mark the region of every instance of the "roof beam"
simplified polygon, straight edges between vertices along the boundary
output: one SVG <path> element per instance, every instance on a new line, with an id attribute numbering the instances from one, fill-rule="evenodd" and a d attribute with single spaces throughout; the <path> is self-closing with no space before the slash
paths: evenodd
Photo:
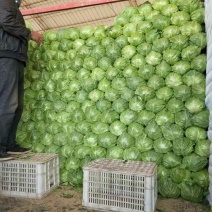
<path id="1" fill-rule="evenodd" d="M 24 16 L 37 14 L 44 13 L 52 12 L 57 11 L 71 9 L 77 8 L 81 7 L 90 6 L 101 4 L 111 3 L 123 1 L 127 1 L 125 0 L 86 0 L 79 2 L 75 2 L 64 4 L 60 4 L 53 6 L 39 8 L 35 8 L 23 10 L 21 10 L 22 15 Z"/>

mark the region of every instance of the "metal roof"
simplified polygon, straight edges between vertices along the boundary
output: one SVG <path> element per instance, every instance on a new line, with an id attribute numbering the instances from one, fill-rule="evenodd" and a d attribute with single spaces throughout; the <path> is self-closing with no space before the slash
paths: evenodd
<path id="1" fill-rule="evenodd" d="M 25 20 L 29 22 L 33 30 L 42 32 L 48 30 L 52 29 L 56 30 L 69 27 L 81 27 L 86 25 L 93 26 L 103 25 L 108 26 L 112 25 L 114 22 L 114 18 L 123 11 L 123 9 L 129 6 L 137 6 L 147 1 L 148 0 L 23 0 L 20 9 L 23 15 Z M 152 0 L 148 1 L 152 3 Z"/>

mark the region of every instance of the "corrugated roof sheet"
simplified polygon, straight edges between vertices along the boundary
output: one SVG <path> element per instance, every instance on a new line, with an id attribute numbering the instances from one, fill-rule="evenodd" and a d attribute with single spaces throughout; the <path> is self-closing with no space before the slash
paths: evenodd
<path id="1" fill-rule="evenodd" d="M 44 31 L 52 29 L 56 30 L 69 27 L 81 27 L 87 25 L 93 26 L 102 25 L 111 26 L 114 22 L 114 17 L 121 13 L 126 7 L 130 6 L 139 5 L 147 1 L 147 0 L 124 0 L 116 2 L 101 4 L 83 7 L 74 8 L 70 9 L 62 10 L 58 10 L 53 12 L 49 12 L 33 14 L 24 16 L 25 20 L 29 22 L 33 30 L 40 31 Z M 22 12 L 32 10 L 46 8 L 54 6 L 58 8 L 64 4 L 75 3 L 81 3 L 85 2 L 87 4 L 90 2 L 95 3 L 95 2 L 95 0 L 91 1 L 85 0 L 26 0 L 21 2 L 23 3 L 20 8 Z M 97 0 L 96 2 L 100 2 Z"/>

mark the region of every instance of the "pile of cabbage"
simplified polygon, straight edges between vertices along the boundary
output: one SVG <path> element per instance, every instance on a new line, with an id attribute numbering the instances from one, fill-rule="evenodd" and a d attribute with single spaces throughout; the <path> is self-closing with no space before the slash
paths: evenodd
<path id="1" fill-rule="evenodd" d="M 18 130 L 17 139 L 22 146 L 32 148 L 34 152 L 57 153 L 60 157 L 61 183 L 77 186 L 82 184 L 83 176 L 83 166 L 97 158 L 107 158 L 148 161 L 158 163 L 158 191 L 163 197 L 170 198 L 182 197 L 187 200 L 195 202 L 201 202 L 208 192 L 208 173 L 207 168 L 210 143 L 207 136 L 209 113 L 205 106 L 206 36 L 204 26 L 204 7 L 200 0 L 155 0 L 154 4 L 144 3 L 136 8 L 128 7 L 114 19 L 114 25 L 110 26 L 100 25 L 96 27 L 86 26 L 79 28 L 72 27 L 55 31 L 49 30 L 44 33 L 44 43 L 39 47 L 34 43 L 30 41 L 29 52 L 29 60 L 25 73 L 25 107 L 20 125 Z"/>

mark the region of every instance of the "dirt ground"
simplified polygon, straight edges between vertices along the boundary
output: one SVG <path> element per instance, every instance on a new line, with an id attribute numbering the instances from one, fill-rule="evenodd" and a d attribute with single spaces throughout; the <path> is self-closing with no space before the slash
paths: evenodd
<path id="1" fill-rule="evenodd" d="M 70 186 L 60 186 L 50 194 L 46 197 L 42 199 L 34 199 L 20 198 L 8 197 L 0 196 L 0 212 L 70 212 L 93 212 L 93 210 L 88 210 L 82 206 L 82 188 L 73 188 Z M 165 199 L 160 196 L 158 196 L 156 208 L 156 212 L 207 212 L 212 211 L 206 200 L 204 203 L 200 204 L 189 202 L 182 199 Z"/>

